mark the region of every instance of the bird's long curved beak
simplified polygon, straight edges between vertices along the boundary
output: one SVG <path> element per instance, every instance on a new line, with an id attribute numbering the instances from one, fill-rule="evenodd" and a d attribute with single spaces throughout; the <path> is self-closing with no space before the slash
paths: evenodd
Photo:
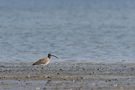
<path id="1" fill-rule="evenodd" d="M 58 57 L 54 55 L 50 55 L 57 58 L 58 58 Z"/>

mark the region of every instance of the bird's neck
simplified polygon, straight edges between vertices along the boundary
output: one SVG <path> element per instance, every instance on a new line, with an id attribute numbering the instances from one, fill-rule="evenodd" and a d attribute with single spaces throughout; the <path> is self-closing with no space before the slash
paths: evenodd
<path id="1" fill-rule="evenodd" d="M 51 57 L 52 56 L 48 56 L 49 60 Z"/>

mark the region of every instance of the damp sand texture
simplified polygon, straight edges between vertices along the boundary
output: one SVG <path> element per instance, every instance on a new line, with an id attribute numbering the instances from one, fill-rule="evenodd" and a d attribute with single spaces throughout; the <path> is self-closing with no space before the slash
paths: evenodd
<path id="1" fill-rule="evenodd" d="M 0 65 L 0 90 L 134 90 L 135 88 L 135 64 L 119 63 L 110 64 L 100 63 L 93 63 L 85 62 L 87 63 L 73 62 L 75 63 L 68 62 L 52 63 L 46 66 L 39 66 L 41 65 L 36 66 L 32 66 L 32 63 L 25 62 L 21 63 L 5 63 L 1 62 Z"/>

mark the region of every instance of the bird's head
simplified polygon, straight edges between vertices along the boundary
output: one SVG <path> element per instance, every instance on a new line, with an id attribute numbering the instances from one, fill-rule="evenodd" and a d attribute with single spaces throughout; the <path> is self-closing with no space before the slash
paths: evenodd
<path id="1" fill-rule="evenodd" d="M 48 58 L 52 58 L 50 57 L 52 56 L 56 58 L 58 58 L 58 57 L 49 53 L 48 56 Z"/>

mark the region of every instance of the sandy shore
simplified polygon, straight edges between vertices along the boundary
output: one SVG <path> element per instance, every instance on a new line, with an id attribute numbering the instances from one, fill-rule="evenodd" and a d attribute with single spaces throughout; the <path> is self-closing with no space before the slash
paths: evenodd
<path id="1" fill-rule="evenodd" d="M 47 66 L 32 66 L 32 63 L 7 63 L 1 62 L 0 65 L 0 90 L 135 90 L 135 64 L 123 63 L 106 64 L 102 63 L 95 63 L 83 62 L 85 63 L 77 62 L 72 63 L 70 62 L 66 62 L 52 63 Z"/>

